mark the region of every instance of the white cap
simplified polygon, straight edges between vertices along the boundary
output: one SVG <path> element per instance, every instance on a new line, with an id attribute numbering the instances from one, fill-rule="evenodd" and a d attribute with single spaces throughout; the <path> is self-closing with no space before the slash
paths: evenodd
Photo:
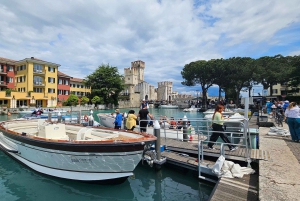
<path id="1" fill-rule="evenodd" d="M 286 100 L 283 102 L 290 103 L 288 102 L 290 101 Z"/>
<path id="2" fill-rule="evenodd" d="M 142 100 L 145 101 L 145 99 Z"/>

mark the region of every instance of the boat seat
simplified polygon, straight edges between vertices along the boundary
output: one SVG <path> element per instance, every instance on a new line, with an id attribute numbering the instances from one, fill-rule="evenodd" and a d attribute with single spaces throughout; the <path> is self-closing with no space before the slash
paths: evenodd
<path id="1" fill-rule="evenodd" d="M 66 135 L 66 133 L 65 124 L 51 124 L 45 123 L 47 124 L 39 125 L 39 129 L 38 136 L 41 137 L 49 139 L 69 139 L 68 135 Z"/>

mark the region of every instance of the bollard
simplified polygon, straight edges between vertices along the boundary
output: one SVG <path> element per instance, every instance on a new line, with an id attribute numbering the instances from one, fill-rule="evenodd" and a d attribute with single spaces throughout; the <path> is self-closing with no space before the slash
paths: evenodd
<path id="1" fill-rule="evenodd" d="M 58 123 L 61 123 L 62 119 L 62 116 L 60 112 L 59 111 L 57 115 L 58 117 Z"/>
<path id="2" fill-rule="evenodd" d="M 94 124 L 94 119 L 92 115 L 90 115 L 88 119 L 88 126 L 93 126 Z"/>
<path id="3" fill-rule="evenodd" d="M 186 116 L 184 116 L 183 119 L 183 141 L 187 141 L 185 142 L 189 141 L 188 134 L 187 122 L 188 120 Z"/>
<path id="4" fill-rule="evenodd" d="M 51 122 L 52 118 L 52 113 L 50 112 L 48 112 L 48 121 Z"/>
<path id="5" fill-rule="evenodd" d="M 90 114 L 90 115 L 88 119 L 89 119 L 88 126 L 93 126 L 94 124 L 93 112 L 91 109 Z"/>
<path id="6" fill-rule="evenodd" d="M 157 138 L 156 142 L 155 143 L 155 148 L 157 155 L 157 160 L 160 161 L 161 159 L 161 151 L 160 146 L 161 148 L 160 133 L 160 126 L 157 120 L 155 120 L 154 125 L 154 136 L 158 137 Z"/>

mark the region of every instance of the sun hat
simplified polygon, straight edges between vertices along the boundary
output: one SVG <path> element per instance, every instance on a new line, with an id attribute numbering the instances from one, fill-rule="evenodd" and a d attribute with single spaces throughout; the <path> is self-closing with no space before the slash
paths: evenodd
<path id="1" fill-rule="evenodd" d="M 119 109 L 116 109 L 115 112 L 118 113 L 120 112 Z"/>

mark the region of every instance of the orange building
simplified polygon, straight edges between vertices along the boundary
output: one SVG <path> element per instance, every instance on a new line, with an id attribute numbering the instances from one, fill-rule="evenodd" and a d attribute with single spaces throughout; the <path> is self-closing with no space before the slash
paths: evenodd
<path id="1" fill-rule="evenodd" d="M 69 96 L 71 92 L 70 89 L 70 79 L 72 79 L 72 77 L 63 73 L 59 71 L 58 72 L 58 87 L 57 85 L 58 91 L 58 103 L 60 104 L 68 99 Z"/>

